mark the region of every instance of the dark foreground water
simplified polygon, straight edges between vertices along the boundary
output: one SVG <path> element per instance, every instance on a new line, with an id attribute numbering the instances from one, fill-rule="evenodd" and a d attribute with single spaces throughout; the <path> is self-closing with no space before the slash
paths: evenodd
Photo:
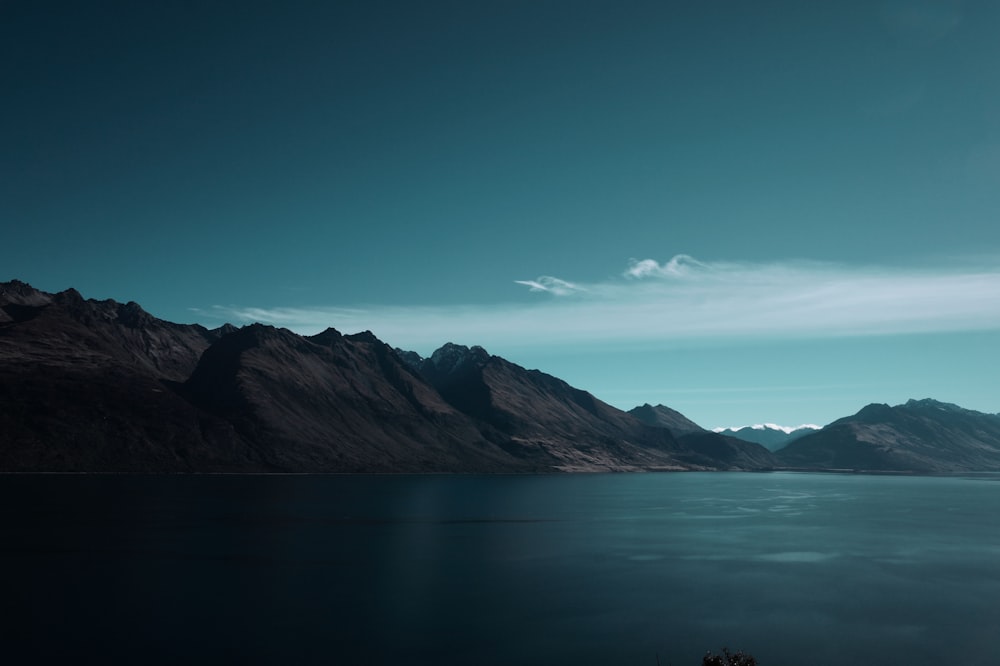
<path id="1" fill-rule="evenodd" d="M 1000 654 L 1000 484 L 994 479 L 727 473 L 500 477 L 203 476 L 199 477 L 0 476 L 0 663 L 159 663 L 490 664 L 655 665 L 698 666 L 703 652 L 726 645 L 756 654 L 762 666 L 999 664 Z"/>

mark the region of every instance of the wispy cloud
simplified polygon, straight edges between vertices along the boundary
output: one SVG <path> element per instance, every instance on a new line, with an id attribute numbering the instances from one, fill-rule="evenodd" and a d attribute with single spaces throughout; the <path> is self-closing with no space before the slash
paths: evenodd
<path id="1" fill-rule="evenodd" d="M 664 263 L 652 259 L 632 260 L 620 276 L 593 283 L 574 282 L 549 276 L 515 281 L 538 295 L 526 302 L 440 306 L 401 306 L 285 308 L 215 307 L 217 318 L 270 323 L 306 333 L 332 326 L 348 332 L 369 329 L 391 344 L 424 350 L 448 340 L 503 347 L 564 345 L 573 343 L 644 342 L 701 339 L 826 337 L 1000 329 L 1000 268 L 967 269 L 950 266 L 916 268 L 857 266 L 811 262 L 746 263 L 702 262 L 680 254 Z"/>
<path id="2" fill-rule="evenodd" d="M 652 259 L 637 260 L 633 258 L 629 262 L 629 267 L 624 273 L 624 277 L 633 278 L 660 277 L 682 277 L 691 275 L 694 270 L 711 270 L 709 265 L 698 261 L 688 255 L 680 254 L 675 256 L 663 265 Z"/>
<path id="3" fill-rule="evenodd" d="M 521 284 L 529 287 L 532 292 L 548 292 L 559 296 L 566 295 L 581 291 L 586 291 L 582 287 L 570 282 L 549 276 L 541 276 L 534 280 L 515 280 L 515 284 Z"/>

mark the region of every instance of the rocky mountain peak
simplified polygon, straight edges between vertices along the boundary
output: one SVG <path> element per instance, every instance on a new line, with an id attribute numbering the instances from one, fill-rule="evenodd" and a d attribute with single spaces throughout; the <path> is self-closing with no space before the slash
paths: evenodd
<path id="1" fill-rule="evenodd" d="M 911 398 L 902 406 L 908 409 L 915 410 L 934 410 L 960 413 L 968 410 L 954 404 L 938 401 L 930 398 L 916 399 Z"/>
<path id="2" fill-rule="evenodd" d="M 315 335 L 306 337 L 310 341 L 324 346 L 328 346 L 341 341 L 344 337 L 339 331 L 329 326 L 327 329 Z"/>
<path id="3" fill-rule="evenodd" d="M 884 419 L 891 418 L 892 412 L 892 407 L 885 403 L 871 403 L 862 408 L 854 417 L 847 417 L 863 421 L 880 421 Z"/>
<path id="4" fill-rule="evenodd" d="M 5 283 L 0 283 L 0 323 L 25 320 L 35 316 L 38 310 L 51 302 L 51 296 L 39 291 L 27 284 L 18 280 L 13 280 Z"/>
<path id="5" fill-rule="evenodd" d="M 215 329 L 211 329 L 210 333 L 217 337 L 221 337 L 229 334 L 239 330 L 237 327 L 230 323 L 226 323 L 221 326 Z"/>
<path id="6" fill-rule="evenodd" d="M 246 349 L 257 346 L 272 346 L 287 343 L 295 344 L 302 339 L 287 329 L 275 327 L 271 325 L 259 323 L 253 323 L 241 327 L 232 333 L 220 339 L 220 347 L 232 349 Z"/>
<path id="7" fill-rule="evenodd" d="M 354 342 L 375 343 L 382 343 L 369 329 L 358 333 L 352 334 L 344 336 L 349 340 Z"/>
<path id="8" fill-rule="evenodd" d="M 137 328 L 148 324 L 152 321 L 153 317 L 147 312 L 136 302 L 131 301 L 123 305 L 117 304 L 117 316 L 119 321 L 125 325 L 133 328 Z"/>
<path id="9" fill-rule="evenodd" d="M 474 366 L 483 366 L 490 360 L 491 356 L 483 347 L 477 345 L 470 347 L 449 342 L 433 352 L 429 360 L 437 374 L 444 375 L 451 374 L 465 367 Z"/>
<path id="10" fill-rule="evenodd" d="M 0 306 L 12 304 L 32 306 L 42 306 L 52 301 L 50 296 L 19 280 L 12 280 L 12 281 L 0 283 Z"/>
<path id="11" fill-rule="evenodd" d="M 416 352 L 408 350 L 404 350 L 397 347 L 393 350 L 400 359 L 411 369 L 419 373 L 421 367 L 425 360 L 422 356 Z"/>
<path id="12" fill-rule="evenodd" d="M 666 428 L 676 435 L 699 432 L 703 432 L 703 428 L 675 410 L 661 404 L 654 406 L 646 403 L 632 409 L 627 412 L 649 426 Z"/>
<path id="13" fill-rule="evenodd" d="M 83 296 L 74 288 L 71 287 L 67 289 L 57 293 L 55 296 L 67 301 L 84 301 Z"/>

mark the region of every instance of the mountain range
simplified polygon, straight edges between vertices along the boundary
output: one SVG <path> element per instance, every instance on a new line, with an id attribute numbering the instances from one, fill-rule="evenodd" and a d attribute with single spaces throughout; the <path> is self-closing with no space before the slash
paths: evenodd
<path id="1" fill-rule="evenodd" d="M 153 317 L 135 303 L 88 300 L 72 289 L 50 295 L 15 280 L 0 286 L 0 471 L 93 472 L 498 472 L 771 469 L 778 463 L 772 454 L 758 445 L 704 431 L 682 432 L 648 424 L 549 374 L 526 369 L 477 347 L 446 344 L 428 358 L 391 348 L 369 332 L 345 336 L 332 328 L 311 337 L 260 324 L 212 329 L 171 323 Z"/>
<path id="2" fill-rule="evenodd" d="M 479 348 L 447 343 L 428 357 L 388 346 L 369 331 L 347 336 L 331 328 L 312 337 L 261 324 L 212 328 L 161 321 L 134 303 L 86 299 L 73 289 L 49 294 L 17 280 L 0 284 L 0 472 L 496 472 L 822 469 L 927 472 L 1000 471 L 1000 417 L 930 400 L 914 400 L 899 406 L 873 405 L 780 447 L 745 440 L 756 432 L 719 433 L 706 430 L 670 407 L 646 404 L 624 412 L 545 372 L 527 369 Z"/>

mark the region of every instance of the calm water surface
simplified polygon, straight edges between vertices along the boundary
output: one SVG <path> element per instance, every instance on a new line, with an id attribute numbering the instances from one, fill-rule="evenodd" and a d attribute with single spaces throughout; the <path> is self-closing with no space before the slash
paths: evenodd
<path id="1" fill-rule="evenodd" d="M 542 664 L 650 666 L 697 666 L 704 651 L 727 645 L 754 653 L 763 666 L 1000 664 L 1000 486 L 995 477 L 938 478 L 797 474 L 678 474 L 462 477 L 314 476 L 0 476 L 0 634 L 5 664 L 100 657 L 113 663 Z"/>

